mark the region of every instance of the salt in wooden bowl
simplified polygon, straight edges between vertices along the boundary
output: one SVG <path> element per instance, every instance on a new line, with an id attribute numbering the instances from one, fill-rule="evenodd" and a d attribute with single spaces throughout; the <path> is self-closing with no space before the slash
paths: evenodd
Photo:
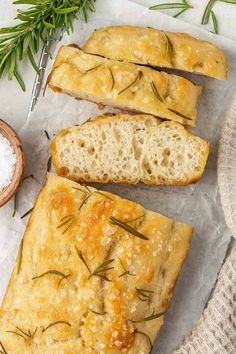
<path id="1" fill-rule="evenodd" d="M 19 138 L 13 129 L 4 121 L 0 119 L 0 134 L 7 138 L 13 149 L 16 156 L 16 161 L 15 168 L 10 184 L 0 191 L 0 207 L 2 206 L 10 200 L 16 193 L 22 181 L 24 172 L 25 164 L 25 158 L 22 144 Z M 1 174 L 4 171 L 0 171 Z"/>

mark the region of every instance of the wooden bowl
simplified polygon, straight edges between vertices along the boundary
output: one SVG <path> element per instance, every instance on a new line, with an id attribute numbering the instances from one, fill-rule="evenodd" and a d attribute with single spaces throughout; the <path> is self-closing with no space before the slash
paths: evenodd
<path id="1" fill-rule="evenodd" d="M 25 164 L 25 158 L 22 144 L 19 138 L 13 129 L 4 121 L 0 119 L 0 134 L 1 134 L 6 137 L 12 146 L 16 155 L 16 162 L 15 169 L 11 183 L 1 191 L 0 192 L 0 207 L 2 206 L 14 196 L 18 189 L 22 181 L 24 172 Z"/>

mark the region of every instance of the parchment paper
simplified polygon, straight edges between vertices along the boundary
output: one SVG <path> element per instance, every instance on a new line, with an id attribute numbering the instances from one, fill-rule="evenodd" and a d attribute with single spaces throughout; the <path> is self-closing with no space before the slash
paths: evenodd
<path id="1" fill-rule="evenodd" d="M 166 320 L 153 351 L 156 354 L 170 354 L 190 332 L 198 320 L 207 301 L 224 258 L 230 238 L 230 233 L 225 224 L 220 202 L 216 173 L 217 151 L 220 130 L 223 122 L 224 114 L 229 107 L 236 88 L 235 80 L 236 74 L 236 47 L 235 42 L 219 37 L 193 26 L 156 12 L 151 12 L 141 6 L 126 0 L 103 0 L 100 11 L 92 15 L 88 24 L 82 22 L 75 24 L 75 33 L 70 36 L 65 35 L 62 42 L 82 44 L 95 28 L 112 24 L 134 24 L 144 26 L 156 27 L 166 30 L 187 32 L 197 37 L 212 41 L 221 47 L 225 52 L 229 61 L 229 81 L 223 82 L 189 74 L 182 74 L 194 82 L 203 85 L 204 89 L 199 108 L 197 127 L 194 132 L 209 141 L 211 145 L 211 152 L 204 175 L 201 181 L 195 185 L 184 187 L 168 187 L 137 185 L 103 185 L 98 188 L 111 191 L 142 204 L 146 208 L 162 213 L 176 220 L 189 223 L 195 226 L 195 232 L 191 245 L 190 251 L 175 290 L 172 305 L 167 315 Z M 38 191 L 43 183 L 49 155 L 49 148 L 50 142 L 44 133 L 46 129 L 52 139 L 57 130 L 76 124 L 80 124 L 89 118 L 102 113 L 95 104 L 83 101 L 78 101 L 71 97 L 54 93 L 48 89 L 45 97 L 40 98 L 34 111 L 20 132 L 24 144 L 27 160 L 27 168 L 26 175 L 34 174 L 34 179 L 30 178 L 24 181 L 23 185 L 17 196 L 17 215 L 12 219 L 13 201 L 0 209 L 0 228 L 1 232 L 0 241 L 0 293 L 2 298 L 6 288 L 14 262 L 19 244 L 26 222 L 26 218 L 21 221 L 20 216 L 33 206 Z M 47 73 L 50 71 L 51 63 L 49 63 Z"/>

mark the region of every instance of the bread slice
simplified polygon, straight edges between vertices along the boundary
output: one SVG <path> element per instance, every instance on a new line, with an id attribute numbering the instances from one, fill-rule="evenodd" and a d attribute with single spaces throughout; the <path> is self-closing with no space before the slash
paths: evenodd
<path id="1" fill-rule="evenodd" d="M 228 67 L 226 58 L 223 52 L 216 46 L 209 42 L 197 39 L 185 33 L 164 32 L 164 31 L 152 28 L 147 28 L 132 26 L 113 26 L 101 28 L 95 31 L 84 45 L 83 50 L 89 53 L 103 56 L 111 59 L 120 60 L 125 60 L 139 64 L 148 65 L 155 67 L 161 67 L 177 69 L 195 73 L 202 74 L 218 79 L 223 80 L 227 79 L 227 75 Z"/>
<path id="2" fill-rule="evenodd" d="M 164 320 L 164 314 L 168 309 L 176 281 L 187 253 L 193 230 L 191 226 L 176 222 L 164 216 L 145 209 L 140 205 L 106 192 L 82 186 L 76 183 L 49 173 L 46 183 L 39 195 L 25 232 L 18 257 L 2 307 L 0 317 L 0 352 L 6 354 L 123 354 L 148 354 Z"/>
<path id="3" fill-rule="evenodd" d="M 114 116 L 105 115 L 85 124 L 60 131 L 51 144 L 52 160 L 58 174 L 73 180 L 105 183 L 109 182 L 120 183 L 133 183 L 143 182 L 147 184 L 184 185 L 196 182 L 202 176 L 209 152 L 209 147 L 207 142 L 189 132 L 179 123 L 161 120 L 149 115 L 135 115 L 121 114 Z"/>
<path id="4" fill-rule="evenodd" d="M 48 79 L 49 86 L 56 91 L 63 92 L 76 97 L 132 111 L 146 113 L 176 121 L 186 125 L 195 126 L 197 110 L 197 104 L 201 91 L 200 87 L 183 78 L 178 76 L 156 71 L 150 68 L 144 67 L 130 63 L 110 60 L 98 56 L 87 54 L 77 48 L 69 46 L 62 46 L 59 51 L 54 64 L 53 69 Z"/>

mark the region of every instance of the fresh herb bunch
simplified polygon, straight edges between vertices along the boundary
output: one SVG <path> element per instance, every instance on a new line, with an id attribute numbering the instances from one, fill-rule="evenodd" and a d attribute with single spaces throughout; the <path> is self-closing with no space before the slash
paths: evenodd
<path id="1" fill-rule="evenodd" d="M 39 52 L 40 44 L 43 43 L 49 54 L 48 44 L 52 35 L 57 31 L 63 28 L 69 33 L 73 30 L 73 20 L 78 18 L 78 14 L 83 13 L 86 22 L 88 15 L 88 11 L 95 12 L 94 4 L 96 0 L 19 0 L 14 2 L 14 4 L 26 4 L 33 5 L 26 10 L 19 10 L 16 19 L 21 21 L 16 25 L 0 29 L 0 79 L 5 69 L 8 73 L 8 79 L 11 80 L 14 76 L 24 92 L 25 90 L 25 84 L 19 72 L 18 65 L 22 59 L 28 58 L 34 69 L 38 73 L 38 68 L 34 58 L 34 55 Z"/>
<path id="2" fill-rule="evenodd" d="M 181 9 L 172 17 L 177 17 L 183 13 L 187 10 L 191 8 L 194 8 L 185 0 L 181 0 L 181 3 L 174 2 L 172 3 L 163 3 L 158 5 L 152 6 L 148 9 L 155 10 L 172 9 Z"/>

